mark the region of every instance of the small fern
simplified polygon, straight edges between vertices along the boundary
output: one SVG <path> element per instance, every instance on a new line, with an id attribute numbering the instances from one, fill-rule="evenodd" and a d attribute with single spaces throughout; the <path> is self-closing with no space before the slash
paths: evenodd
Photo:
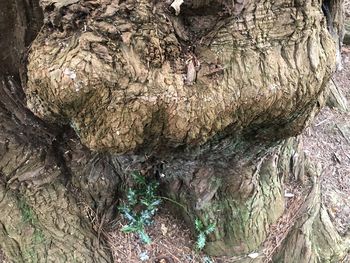
<path id="1" fill-rule="evenodd" d="M 126 233 L 134 232 L 138 234 L 141 241 L 147 244 L 151 243 L 151 239 L 145 231 L 145 227 L 151 225 L 153 222 L 153 217 L 158 209 L 159 204 L 160 205 L 161 201 L 156 194 L 159 184 L 155 181 L 147 182 L 146 178 L 138 172 L 133 172 L 131 175 L 133 179 L 135 185 L 135 189 L 129 189 L 126 196 L 127 202 L 120 206 L 118 208 L 124 218 L 128 221 L 128 225 L 123 226 L 121 230 Z"/>
<path id="2" fill-rule="evenodd" d="M 210 233 L 214 232 L 215 228 L 215 224 L 209 224 L 208 226 L 204 226 L 203 222 L 200 219 L 196 218 L 195 221 L 195 229 L 197 233 L 196 249 L 200 251 L 205 247 L 207 239 L 207 237 Z"/>

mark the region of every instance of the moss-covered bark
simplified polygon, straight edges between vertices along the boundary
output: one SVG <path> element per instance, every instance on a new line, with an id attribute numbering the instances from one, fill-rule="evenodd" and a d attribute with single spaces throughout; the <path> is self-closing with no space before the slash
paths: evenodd
<path id="1" fill-rule="evenodd" d="M 269 229 L 285 211 L 284 189 L 284 180 L 289 176 L 303 177 L 303 172 L 296 170 L 304 165 L 302 157 L 301 147 L 298 149 L 299 144 L 293 141 L 272 145 L 262 145 L 256 142 L 233 144 L 236 150 L 234 154 L 228 146 L 230 142 L 222 148 L 221 159 L 213 160 L 198 158 L 186 161 L 182 158 L 165 161 L 163 172 L 165 176 L 163 180 L 166 188 L 165 193 L 187 207 L 184 215 L 190 224 L 198 217 L 207 224 L 215 223 L 217 227 L 215 232 L 211 237 L 205 250 L 211 255 L 243 254 L 256 250 L 269 234 Z"/>
<path id="2" fill-rule="evenodd" d="M 84 211 L 82 205 L 78 205 L 79 197 L 77 193 L 83 193 L 82 188 L 83 182 L 74 186 L 70 177 L 74 177 L 79 175 L 71 170 L 81 164 L 80 176 L 85 175 L 86 180 L 90 179 L 89 172 L 93 168 L 87 164 L 92 158 L 87 154 L 79 156 L 81 163 L 77 162 L 68 168 L 61 152 L 65 143 L 58 142 L 60 136 L 69 136 L 69 132 L 64 134 L 62 127 L 47 124 L 33 115 L 26 107 L 24 93 L 18 81 L 21 72 L 20 65 L 26 51 L 25 47 L 30 43 L 42 24 L 42 14 L 37 1 L 18 1 L 0 1 L 2 37 L 0 54 L 3 59 L 0 70 L 0 214 L 0 245 L 10 262 L 111 262 L 111 255 L 103 241 L 99 239 Z M 97 202 L 91 197 L 97 192 L 95 187 L 90 196 L 83 199 L 87 206 L 97 208 Z M 73 138 L 64 137 L 71 146 L 66 145 L 65 150 L 78 151 L 80 143 L 74 144 Z M 99 202 L 106 201 L 103 195 Z M 119 181 L 114 179 L 114 184 Z"/>
<path id="3" fill-rule="evenodd" d="M 88 219 L 82 217 L 83 213 L 80 210 L 70 192 L 58 183 L 53 183 L 40 189 L 21 191 L 15 194 L 12 190 L 6 190 L 4 186 L 1 186 L 0 193 L 2 200 L 0 205 L 2 213 L 0 217 L 1 233 L 1 245 L 5 252 L 8 259 L 13 262 L 111 262 L 111 257 L 110 253 L 103 243 L 98 239 L 96 233 L 92 229 Z"/>
<path id="4" fill-rule="evenodd" d="M 6 116 L 6 112 L 2 112 L 1 119 L 2 126 L 17 120 L 14 130 L 3 129 L 0 138 L 0 206 L 1 246 L 10 262 L 111 262 L 111 256 L 103 241 L 99 239 L 91 224 L 90 220 L 84 210 L 85 207 L 98 207 L 98 202 L 106 201 L 103 195 L 97 203 L 91 196 L 79 199 L 79 193 L 84 193 L 87 189 L 82 189 L 82 185 L 89 185 L 82 182 L 74 188 L 70 180 L 66 178 L 67 174 L 64 163 L 60 161 L 58 148 L 53 148 L 53 145 L 45 145 L 42 137 L 48 138 L 45 134 L 45 127 L 37 126 L 34 116 L 27 115 L 26 124 L 22 123 L 16 116 Z M 29 129 L 40 130 L 41 134 L 37 136 L 29 131 L 19 131 L 18 127 L 23 129 L 27 124 Z M 80 176 L 84 175 L 87 181 L 91 177 L 87 171 L 90 166 L 85 166 L 85 173 L 81 171 Z M 94 189 L 89 190 L 90 195 L 97 194 L 98 183 Z M 1 85 L 1 91 L 7 90 L 7 85 Z M 18 138 L 11 132 L 19 132 Z M 7 96 L 0 101 L 9 100 Z M 85 201 L 84 205 L 77 202 Z M 71 173 L 74 177 L 79 174 Z M 4 80 L 1 84 L 8 83 Z"/>

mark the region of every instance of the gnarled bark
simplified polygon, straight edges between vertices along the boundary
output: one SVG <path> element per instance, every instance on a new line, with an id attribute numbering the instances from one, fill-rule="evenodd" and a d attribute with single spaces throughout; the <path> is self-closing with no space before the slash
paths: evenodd
<path id="1" fill-rule="evenodd" d="M 288 138 L 299 134 L 324 104 L 329 80 L 336 67 L 342 23 L 342 2 L 294 1 L 229 1 L 187 1 L 175 12 L 167 1 L 126 0 L 77 1 L 40 0 L 44 16 L 43 26 L 39 33 L 41 17 L 37 1 L 17 1 L 1 4 L 8 9 L 6 35 L 11 36 L 19 53 L 10 53 L 1 69 L 0 98 L 0 208 L 5 212 L 0 215 L 0 240 L 5 253 L 12 261 L 97 262 L 111 262 L 111 256 L 102 238 L 86 217 L 85 207 L 96 210 L 107 221 L 113 218 L 118 194 L 128 183 L 127 172 L 147 166 L 153 168 L 155 174 L 162 174 L 160 180 L 164 194 L 184 205 L 183 217 L 191 224 L 196 216 L 206 224 L 216 223 L 216 230 L 210 237 L 205 251 L 212 255 L 238 255 L 259 249 L 269 234 L 270 228 L 285 211 L 284 182 L 292 177 L 307 186 L 302 146 L 298 140 Z M 275 256 L 275 261 L 336 262 L 347 252 L 347 243 L 336 233 L 320 203 L 317 181 L 301 211 L 301 216 Z M 38 35 L 29 48 L 27 71 L 19 70 L 22 53 L 38 31 Z M 2 46 L 7 51 L 11 45 L 10 38 Z M 20 73 L 24 91 L 17 85 Z M 304 234 L 300 235 L 298 227 L 302 228 Z"/>
<path id="2" fill-rule="evenodd" d="M 220 138 L 248 131 L 257 136 L 276 140 L 300 133 L 317 101 L 324 91 L 330 76 L 335 68 L 336 46 L 327 28 L 326 18 L 321 9 L 321 3 L 306 1 L 285 6 L 285 1 L 275 2 L 273 10 L 261 1 L 247 2 L 238 15 L 233 15 L 217 2 L 193 2 L 193 6 L 184 4 L 178 17 L 171 13 L 164 1 L 128 1 L 122 2 L 105 0 L 99 4 L 89 1 L 64 6 L 48 1 L 42 2 L 46 8 L 46 25 L 32 45 L 29 57 L 27 98 L 29 107 L 35 114 L 48 121 L 69 124 L 73 127 L 84 144 L 93 149 L 122 153 L 134 150 L 150 151 L 161 148 L 188 147 L 202 145 L 216 136 Z"/>
<path id="3" fill-rule="evenodd" d="M 59 147 L 58 139 L 63 132 L 59 127 L 47 124 L 33 115 L 25 106 L 24 93 L 18 83 L 20 71 L 20 62 L 25 52 L 25 47 L 29 45 L 42 23 L 41 11 L 36 1 L 1 1 L 0 6 L 4 13 L 1 17 L 1 25 L 4 38 L 1 42 L 1 55 L 3 59 L 0 72 L 0 123 L 1 127 L 0 138 L 0 205 L 1 209 L 0 220 L 1 231 L 0 232 L 1 246 L 10 262 L 111 262 L 111 254 L 98 238 L 89 221 L 78 204 L 78 200 L 72 191 L 72 187 L 68 187 L 67 171 L 64 166 Z"/>
<path id="4" fill-rule="evenodd" d="M 0 214 L 1 236 L 1 246 L 4 250 L 8 259 L 12 262 L 55 262 L 59 261 L 66 262 L 111 262 L 111 256 L 109 252 L 97 236 L 83 210 L 83 206 L 78 204 L 79 199 L 75 195 L 72 187 L 66 187 L 67 180 L 63 164 L 59 160 L 59 153 L 55 153 L 50 145 L 44 146 L 40 137 L 30 132 L 17 131 L 19 127 L 23 129 L 27 124 L 30 128 L 39 129 L 44 136 L 45 127 L 39 128 L 36 124 L 34 116 L 27 116 L 26 123 L 22 123 L 18 118 L 16 124 L 16 129 L 9 130 L 8 135 L 5 129 L 1 132 L 0 168 L 1 172 L 0 191 L 0 205 L 2 213 Z M 2 114 L 1 122 L 4 126 L 17 119 L 13 115 L 7 118 Z M 32 145 L 28 144 L 29 140 L 40 143 Z M 16 131 L 21 133 L 17 136 L 10 136 Z M 8 88 L 1 86 L 2 91 Z M 1 98 L 9 101 L 9 97 Z M 85 197 L 85 202 L 91 200 Z M 92 202 L 85 204 L 92 206 Z M 88 173 L 85 178 L 90 178 Z M 3 80 L 2 84 L 8 83 Z"/>

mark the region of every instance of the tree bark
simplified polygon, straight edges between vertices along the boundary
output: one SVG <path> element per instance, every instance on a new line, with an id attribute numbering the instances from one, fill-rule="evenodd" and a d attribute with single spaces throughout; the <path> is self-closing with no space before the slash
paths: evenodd
<path id="1" fill-rule="evenodd" d="M 349 242 L 337 233 L 320 201 L 319 183 L 306 164 L 299 138 L 287 139 L 299 134 L 324 104 L 327 96 L 327 84 L 336 66 L 343 20 L 341 2 L 298 1 L 294 2 L 202 0 L 187 1 L 175 11 L 166 1 L 131 0 L 125 1 L 65 1 L 47 0 L 37 1 L 18 0 L 0 4 L 0 10 L 4 10 L 0 22 L 5 38 L 1 41 L 0 96 L 0 208 L 1 246 L 8 258 L 15 262 L 111 262 L 111 254 L 99 231 L 115 216 L 118 199 L 128 184 L 128 172 L 151 167 L 150 174 L 158 177 L 165 195 L 183 205 L 182 216 L 191 225 L 198 216 L 205 224 L 216 223 L 216 230 L 209 238 L 205 251 L 211 255 L 240 255 L 261 249 L 271 233 L 271 228 L 288 209 L 284 197 L 285 183 L 293 179 L 304 189 L 308 197 L 299 211 L 300 216 L 280 247 L 274 251 L 274 262 L 339 262 L 348 250 Z M 97 229 L 88 217 L 90 208 L 103 220 Z M 267 255 L 259 261 L 268 260 L 271 255 Z M 308 193 L 310 181 L 314 185 Z"/>
<path id="2" fill-rule="evenodd" d="M 0 5 L 2 12 L 0 25 L 4 36 L 1 42 L 1 53 L 2 61 L 0 75 L 0 121 L 1 125 L 0 142 L 0 205 L 1 209 L 0 220 L 1 231 L 0 232 L 1 246 L 5 253 L 8 260 L 12 262 L 111 262 L 111 255 L 103 241 L 99 239 L 83 209 L 105 201 L 104 195 L 100 200 L 94 201 L 92 196 L 83 199 L 87 206 L 78 205 L 79 198 L 75 195 L 79 189 L 75 191 L 72 178 L 73 172 L 66 168 L 59 139 L 70 141 L 70 145 L 77 151 L 80 146 L 80 142 L 74 142 L 72 137 L 65 137 L 69 133 L 64 133 L 61 127 L 45 123 L 36 117 L 27 109 L 23 91 L 18 81 L 23 68 L 21 64 L 26 52 L 26 48 L 31 42 L 42 25 L 42 12 L 37 1 L 19 1 L 1 1 Z M 77 163 L 69 168 L 79 168 L 87 174 L 86 180 L 89 180 L 89 163 L 93 158 L 81 150 L 86 155 L 80 154 L 81 164 Z M 75 176 L 82 176 L 82 172 Z M 118 182 L 113 177 L 114 183 Z M 100 163 L 105 159 L 101 158 Z M 78 187 L 84 184 L 80 183 Z"/>
<path id="3" fill-rule="evenodd" d="M 318 174 L 313 173 L 313 183 L 312 188 L 300 210 L 295 224 L 284 241 L 281 247 L 274 257 L 274 262 L 342 262 L 349 250 L 350 240 L 349 236 L 342 237 L 336 230 L 331 221 L 326 207 L 322 204 L 321 199 L 320 184 Z"/>
<path id="4" fill-rule="evenodd" d="M 42 262 L 50 261 L 55 262 L 59 261 L 66 262 L 111 262 L 111 257 L 110 253 L 101 240 L 99 240 L 92 226 L 83 209 L 94 204 L 88 202 L 93 200 L 92 197 L 83 199 L 86 207 L 78 204 L 79 199 L 75 196 L 77 191 L 83 193 L 82 189 L 74 191 L 74 185 L 67 186 L 67 179 L 66 169 L 60 159 L 59 148 L 54 147 L 55 142 L 44 146 L 41 136 L 45 134 L 45 127 L 37 126 L 34 116 L 27 116 L 24 124 L 14 116 L 10 116 L 10 122 L 16 121 L 15 129 L 11 129 L 8 133 L 19 132 L 14 136 L 9 136 L 2 128 L 1 141 L 0 163 L 1 171 L 1 184 L 0 191 L 1 201 L 0 205 L 2 212 L 0 216 L 1 234 L 1 245 L 5 252 L 8 259 L 14 262 Z M 24 134 L 22 128 L 33 129 L 40 132 L 38 136 L 34 133 Z M 9 119 L 2 118 L 1 122 L 5 127 L 8 123 Z M 8 97 L 2 97 L 2 101 L 12 99 Z M 33 145 L 28 142 L 38 142 Z M 103 197 L 98 202 L 105 201 Z M 2 84 L 9 83 L 3 80 Z M 2 90 L 7 89 L 3 85 Z M 29 119 L 33 117 L 34 121 Z"/>

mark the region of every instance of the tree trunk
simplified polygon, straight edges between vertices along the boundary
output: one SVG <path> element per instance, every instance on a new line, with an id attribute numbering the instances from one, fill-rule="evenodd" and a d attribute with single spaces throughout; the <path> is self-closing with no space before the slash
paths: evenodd
<path id="1" fill-rule="evenodd" d="M 265 248 L 263 242 L 270 238 L 272 227 L 288 209 L 284 196 L 285 184 L 292 181 L 300 186 L 306 197 L 293 226 L 289 231 L 280 247 L 255 261 L 262 262 L 271 258 L 276 262 L 339 262 L 347 251 L 349 242 L 337 233 L 320 201 L 320 191 L 317 177 L 305 160 L 300 141 L 297 136 L 325 103 L 328 82 L 337 65 L 343 23 L 341 2 L 299 1 L 295 2 L 203 0 L 186 1 L 179 6 L 163 1 L 133 0 L 122 1 L 114 0 L 87 1 L 71 0 L 47 0 L 35 1 L 16 0 L 0 3 L 0 10 L 6 10 L 1 17 L 0 26 L 5 37 L 1 42 L 0 95 L 0 206 L 1 246 L 8 258 L 15 262 L 111 262 L 111 254 L 101 235 L 101 229 L 115 216 L 118 199 L 128 184 L 128 174 L 133 170 L 143 170 L 146 166 L 159 180 L 163 194 L 183 205 L 182 216 L 191 225 L 198 216 L 205 224 L 216 223 L 216 229 L 205 248 L 209 255 L 240 255 Z M 101 220 L 99 227 L 93 225 L 89 216 L 92 209 Z"/>
<path id="2" fill-rule="evenodd" d="M 106 194 L 101 196 L 100 200 L 93 200 L 93 194 L 97 193 L 98 181 L 88 197 L 78 197 L 76 193 L 86 193 L 81 187 L 89 184 L 89 171 L 93 166 L 88 164 L 94 160 L 88 151 L 79 150 L 80 143 L 72 137 L 66 137 L 68 133 L 64 133 L 62 128 L 45 123 L 36 117 L 26 108 L 23 90 L 18 83 L 23 55 L 26 51 L 25 47 L 29 45 L 42 25 L 42 12 L 36 1 L 19 1 L 1 1 L 0 6 L 2 12 L 0 25 L 2 30 L 1 55 L 2 61 L 0 75 L 0 121 L 1 125 L 0 142 L 0 205 L 1 209 L 0 220 L 0 230 L 1 247 L 4 251 L 8 260 L 12 262 L 111 262 L 111 254 L 103 240 L 99 239 L 84 211 L 87 206 L 97 208 L 99 202 L 108 202 Z M 78 162 L 68 168 L 64 159 L 63 148 L 68 151 L 71 145 L 74 150 L 73 154 L 80 154 Z M 81 177 L 87 173 L 85 181 L 74 186 L 74 181 L 78 181 L 76 177 Z M 104 157 L 97 162 L 105 162 Z M 81 173 L 75 173 L 75 169 L 79 169 Z M 85 206 L 78 204 L 84 200 Z M 118 183 L 115 177 L 112 184 Z M 117 175 L 113 170 L 113 176 Z M 106 177 L 110 176 L 107 172 Z M 96 166 L 96 160 L 93 165 Z"/>

